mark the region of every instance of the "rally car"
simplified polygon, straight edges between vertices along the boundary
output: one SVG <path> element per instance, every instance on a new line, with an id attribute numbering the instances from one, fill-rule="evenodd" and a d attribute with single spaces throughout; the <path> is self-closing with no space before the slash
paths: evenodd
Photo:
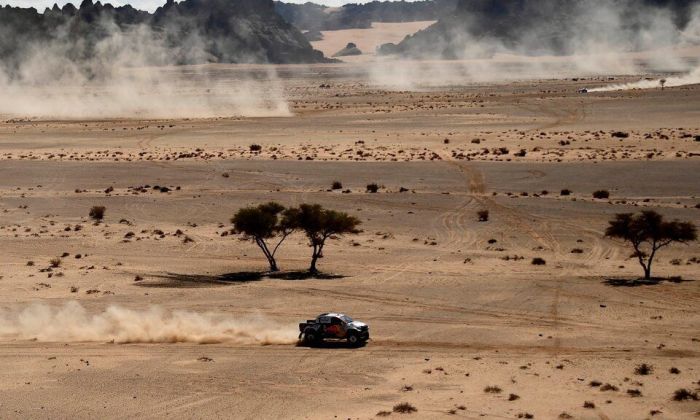
<path id="1" fill-rule="evenodd" d="M 314 320 L 308 320 L 299 324 L 299 338 L 304 343 L 308 345 L 320 345 L 325 339 L 342 340 L 346 340 L 349 345 L 354 346 L 360 346 L 365 344 L 369 339 L 369 330 L 367 324 L 354 320 L 345 314 L 337 313 L 323 313 Z"/>

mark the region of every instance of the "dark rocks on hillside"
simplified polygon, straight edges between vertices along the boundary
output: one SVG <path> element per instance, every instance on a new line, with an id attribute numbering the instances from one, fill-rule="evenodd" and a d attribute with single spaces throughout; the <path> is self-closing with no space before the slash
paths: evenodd
<path id="1" fill-rule="evenodd" d="M 139 27 L 150 29 L 150 36 L 155 43 L 168 49 L 167 57 L 176 57 L 177 64 L 190 64 L 214 61 L 232 63 L 248 62 L 293 63 L 310 63 L 327 61 L 321 52 L 314 50 L 301 32 L 276 13 L 272 0 L 187 0 L 177 3 L 171 0 L 151 14 L 128 6 L 115 7 L 109 4 L 83 0 L 78 9 L 70 3 L 60 8 L 56 5 L 40 15 L 35 8 L 0 7 L 0 27 L 3 35 L 0 39 L 0 63 L 7 69 L 17 68 L 27 52 L 38 47 L 63 47 L 72 54 L 69 58 L 76 61 L 93 58 L 95 52 L 95 44 L 117 31 L 127 32 Z"/>
<path id="2" fill-rule="evenodd" d="M 671 17 L 670 21 L 680 31 L 688 24 L 693 6 L 699 4 L 700 0 L 610 0 L 588 1 L 552 0 L 459 0 L 455 11 L 428 28 L 408 37 L 398 44 L 397 49 L 402 55 L 415 57 L 454 58 L 485 57 L 503 49 L 534 55 L 545 54 L 573 54 L 585 40 L 605 40 L 610 46 L 625 50 L 636 50 L 644 47 L 646 40 L 645 29 L 655 17 L 667 15 Z M 601 25 L 597 17 L 599 13 L 620 17 L 618 24 L 613 18 L 609 24 Z M 666 42 L 675 42 L 672 38 Z"/>

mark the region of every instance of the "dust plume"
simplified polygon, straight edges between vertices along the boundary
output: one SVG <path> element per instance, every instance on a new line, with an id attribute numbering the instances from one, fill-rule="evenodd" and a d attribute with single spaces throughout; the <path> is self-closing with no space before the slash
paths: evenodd
<path id="1" fill-rule="evenodd" d="M 616 75 L 638 75 L 653 72 L 690 72 L 696 65 L 697 49 L 700 44 L 700 6 L 691 2 L 686 5 L 651 6 L 652 2 L 599 0 L 568 2 L 559 0 L 537 1 L 533 0 L 478 2 L 462 0 L 455 14 L 393 46 L 398 55 L 378 60 L 368 72 L 371 83 L 391 88 L 406 89 L 521 80 Z M 477 4 L 499 4 L 494 8 L 485 6 L 482 11 Z"/>
<path id="2" fill-rule="evenodd" d="M 207 62 L 207 57 L 201 41 L 193 34 L 177 51 L 167 45 L 163 37 L 146 25 L 136 25 L 127 29 L 120 28 L 111 20 L 105 19 L 99 23 L 100 32 L 106 35 L 93 43 L 78 44 L 61 31 L 50 42 L 30 44 L 16 61 L 0 64 L 0 96 L 12 99 L 0 101 L 0 115 L 8 117 L 73 119 L 116 118 L 200 118 L 237 116 L 252 117 L 291 116 L 282 85 L 273 67 L 211 64 L 182 66 L 178 64 Z"/>
<path id="3" fill-rule="evenodd" d="M 90 314 L 79 302 L 71 301 L 57 308 L 42 304 L 35 304 L 20 310 L 0 311 L 0 340 L 35 340 L 43 342 L 113 342 L 122 344 L 129 343 L 179 343 L 183 342 L 204 344 L 228 343 L 251 345 L 291 344 L 296 342 L 295 326 L 285 327 L 259 317 L 235 318 L 229 315 L 210 313 L 200 313 L 180 310 L 168 311 L 156 306 L 143 310 L 129 309 L 117 306 L 110 306 L 100 313 Z"/>
<path id="4" fill-rule="evenodd" d="M 684 75 L 665 78 L 663 79 L 647 79 L 636 82 L 621 84 L 616 84 L 598 88 L 589 89 L 588 92 L 604 92 L 639 89 L 657 89 L 662 87 L 662 81 L 664 87 L 677 87 L 695 84 L 700 84 L 700 66 L 694 70 Z"/>

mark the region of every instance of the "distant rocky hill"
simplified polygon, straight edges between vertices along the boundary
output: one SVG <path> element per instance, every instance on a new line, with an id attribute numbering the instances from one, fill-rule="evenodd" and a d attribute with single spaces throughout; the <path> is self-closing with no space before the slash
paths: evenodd
<path id="1" fill-rule="evenodd" d="M 455 12 L 426 29 L 406 38 L 399 45 L 387 44 L 379 50 L 387 53 L 418 57 L 458 58 L 490 55 L 499 50 L 513 50 L 528 54 L 568 54 L 597 45 L 614 46 L 628 51 L 642 49 L 651 44 L 674 43 L 674 35 L 686 28 L 692 15 L 691 10 L 700 0 L 583 0 L 579 1 L 561 0 L 459 0 Z"/>
<path id="2" fill-rule="evenodd" d="M 120 7 L 84 0 L 78 8 L 69 3 L 61 8 L 55 5 L 41 14 L 32 8 L 0 7 L 0 64 L 7 69 L 17 65 L 31 52 L 42 48 L 61 49 L 70 60 L 89 59 L 106 47 L 99 42 L 122 32 L 137 33 L 143 40 L 162 46 L 167 52 L 160 51 L 160 55 L 181 64 L 212 62 L 238 63 L 242 62 L 309 63 L 327 61 L 322 53 L 314 50 L 301 32 L 276 13 L 272 0 L 187 0 L 177 3 L 171 0 L 151 14 L 128 6 Z"/>
<path id="3" fill-rule="evenodd" d="M 274 6 L 278 13 L 286 20 L 298 28 L 310 31 L 361 28 L 370 28 L 372 22 L 406 22 L 436 20 L 454 11 L 458 0 L 424 0 L 415 2 L 395 1 L 375 1 L 363 4 L 349 4 L 336 8 L 332 8 L 308 2 L 304 4 L 294 4 L 277 1 Z"/>

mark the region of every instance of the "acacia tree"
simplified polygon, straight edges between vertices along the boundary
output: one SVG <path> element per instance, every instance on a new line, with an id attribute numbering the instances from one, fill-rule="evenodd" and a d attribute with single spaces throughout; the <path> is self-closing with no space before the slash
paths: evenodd
<path id="1" fill-rule="evenodd" d="M 637 257 L 640 264 L 644 270 L 645 279 L 651 279 L 651 270 L 654 259 L 658 250 L 675 242 L 684 243 L 697 240 L 696 226 L 692 222 L 664 221 L 663 216 L 651 210 L 647 210 L 635 215 L 629 213 L 617 214 L 615 219 L 611 220 L 605 234 L 609 237 L 622 239 L 632 245 L 634 249 L 633 256 Z"/>
<path id="2" fill-rule="evenodd" d="M 275 257 L 276 252 L 284 241 L 294 230 L 294 224 L 290 216 L 290 211 L 280 204 L 275 202 L 270 202 L 256 207 L 248 207 L 240 209 L 231 220 L 234 226 L 234 233 L 242 234 L 245 239 L 255 242 L 264 254 L 270 265 L 270 271 L 275 272 L 279 271 Z M 277 243 L 269 244 L 272 239 L 277 239 Z"/>
<path id="3" fill-rule="evenodd" d="M 316 265 L 318 259 L 323 256 L 323 249 L 328 238 L 339 236 L 345 234 L 356 234 L 360 232 L 357 228 L 361 223 L 360 220 L 343 212 L 326 209 L 319 205 L 302 204 L 296 209 L 290 210 L 290 219 L 293 219 L 295 227 L 303 231 L 309 240 L 309 246 L 313 248 L 309 272 L 314 274 L 318 273 Z"/>

